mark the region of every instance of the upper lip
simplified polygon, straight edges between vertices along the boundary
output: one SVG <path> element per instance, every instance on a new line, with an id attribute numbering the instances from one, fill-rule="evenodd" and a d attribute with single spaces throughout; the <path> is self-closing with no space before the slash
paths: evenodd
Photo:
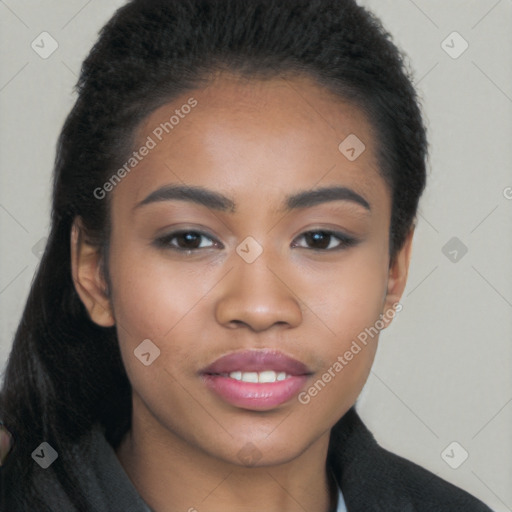
<path id="1" fill-rule="evenodd" d="M 303 363 L 276 350 L 267 350 L 246 350 L 237 352 L 233 352 L 219 358 L 199 372 L 205 374 L 215 374 L 230 373 L 234 371 L 251 372 L 258 372 L 266 370 L 272 370 L 276 372 L 284 372 L 293 376 L 303 375 L 312 373 L 310 369 Z"/>

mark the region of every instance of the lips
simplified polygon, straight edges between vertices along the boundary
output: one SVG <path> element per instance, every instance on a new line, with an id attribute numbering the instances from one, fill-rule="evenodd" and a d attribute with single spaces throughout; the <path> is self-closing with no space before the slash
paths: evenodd
<path id="1" fill-rule="evenodd" d="M 224 402 L 241 409 L 256 411 L 268 411 L 280 406 L 291 400 L 306 385 L 308 377 L 314 373 L 303 363 L 280 352 L 267 350 L 254 350 L 232 353 L 218 359 L 202 370 L 200 374 L 207 389 Z"/>
<path id="2" fill-rule="evenodd" d="M 287 356 L 281 352 L 269 350 L 252 350 L 232 353 L 218 359 L 199 373 L 213 375 L 227 374 L 238 371 L 245 372 L 262 372 L 267 370 L 279 373 L 283 372 L 291 376 L 309 375 L 313 372 L 304 364 L 297 360 Z"/>

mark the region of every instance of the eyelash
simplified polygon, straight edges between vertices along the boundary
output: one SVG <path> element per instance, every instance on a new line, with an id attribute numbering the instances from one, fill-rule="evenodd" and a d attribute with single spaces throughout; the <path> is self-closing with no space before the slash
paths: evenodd
<path id="1" fill-rule="evenodd" d="M 215 240 L 206 233 L 195 230 L 180 230 L 156 239 L 154 243 L 158 248 L 170 249 L 178 252 L 190 254 L 199 250 L 212 248 L 213 246 L 186 249 L 171 245 L 172 240 L 181 235 L 193 234 L 210 239 L 215 243 Z M 358 244 L 359 240 L 343 233 L 329 230 L 322 230 L 312 230 L 302 233 L 298 238 L 304 237 L 306 235 L 316 234 L 320 233 L 324 235 L 337 238 L 339 240 L 339 244 L 337 247 L 328 249 L 316 249 L 318 248 L 308 249 L 317 252 L 329 252 L 343 250 Z M 331 245 L 330 241 L 328 245 Z"/>

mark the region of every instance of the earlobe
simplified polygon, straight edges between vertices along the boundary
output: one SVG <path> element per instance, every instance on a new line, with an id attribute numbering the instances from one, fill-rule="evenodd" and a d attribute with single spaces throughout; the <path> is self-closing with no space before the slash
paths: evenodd
<path id="1" fill-rule="evenodd" d="M 102 275 L 101 268 L 101 256 L 99 248 L 95 245 L 88 243 L 85 236 L 85 229 L 79 216 L 74 221 L 71 230 L 70 245 L 71 243 L 71 260 L 72 276 L 75 288 L 82 302 L 87 310 L 92 321 L 101 326 L 108 327 L 115 325 L 115 321 L 106 283 Z"/>
<path id="2" fill-rule="evenodd" d="M 385 301 L 383 314 L 386 327 L 390 324 L 394 314 L 390 314 L 391 311 L 395 311 L 404 291 L 406 286 L 412 250 L 412 242 L 415 228 L 413 226 L 410 230 L 402 247 L 397 254 L 389 269 L 388 277 L 387 290 Z"/>

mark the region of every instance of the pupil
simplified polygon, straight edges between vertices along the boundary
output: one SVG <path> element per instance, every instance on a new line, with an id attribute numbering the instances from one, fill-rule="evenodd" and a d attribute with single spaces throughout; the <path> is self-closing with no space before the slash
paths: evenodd
<path id="1" fill-rule="evenodd" d="M 184 233 L 180 235 L 180 241 L 185 241 L 185 245 L 189 248 L 191 247 L 190 242 L 192 242 L 192 248 L 197 248 L 200 244 L 198 243 L 200 239 L 200 236 L 196 233 Z M 197 243 L 193 243 L 194 241 Z"/>
<path id="2" fill-rule="evenodd" d="M 306 234 L 306 237 L 308 244 L 312 242 L 315 243 L 315 242 L 320 242 L 320 245 L 317 244 L 317 248 L 327 248 L 329 245 L 329 239 L 330 235 L 323 232 L 313 232 L 315 233 L 310 233 Z"/>

